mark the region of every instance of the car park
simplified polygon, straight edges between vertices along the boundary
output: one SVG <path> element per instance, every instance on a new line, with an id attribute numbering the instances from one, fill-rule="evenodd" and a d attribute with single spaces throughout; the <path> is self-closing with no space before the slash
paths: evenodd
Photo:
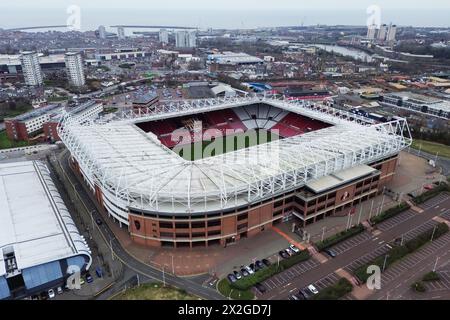
<path id="1" fill-rule="evenodd" d="M 290 245 L 289 249 L 293 251 L 295 253 L 299 253 L 300 251 L 301 250 L 294 245 Z"/>
<path id="2" fill-rule="evenodd" d="M 308 290 L 314 294 L 315 295 L 319 293 L 319 292 L 314 285 L 312 285 L 312 284 L 308 286 Z"/>
<path id="3" fill-rule="evenodd" d="M 237 279 L 233 274 L 229 274 L 227 277 L 227 279 L 230 281 L 228 282 L 234 283 L 238 280 Z"/>

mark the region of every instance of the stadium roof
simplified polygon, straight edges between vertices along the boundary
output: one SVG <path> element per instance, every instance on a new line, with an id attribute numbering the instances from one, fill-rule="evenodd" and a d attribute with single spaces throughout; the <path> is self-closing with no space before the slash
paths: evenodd
<path id="1" fill-rule="evenodd" d="M 363 164 L 368 164 L 396 154 L 411 144 L 409 129 L 405 120 L 401 119 L 386 124 L 368 125 L 368 119 L 323 105 L 297 101 L 288 101 L 258 96 L 249 96 L 187 101 L 161 106 L 154 110 L 149 109 L 147 114 L 124 114 L 124 120 L 86 125 L 78 125 L 67 119 L 59 129 L 60 136 L 89 179 L 97 181 L 122 205 L 153 212 L 202 214 L 243 205 L 304 186 L 307 182 Z M 134 123 L 162 119 L 243 106 L 256 103 L 263 103 L 335 125 L 329 128 L 208 158 L 192 161 L 185 160 L 162 144 L 154 134 L 142 132 Z"/>
<path id="2" fill-rule="evenodd" d="M 0 164 L 0 276 L 6 274 L 5 264 L 3 260 L 3 250 L 8 250 L 12 247 L 14 251 L 18 269 L 22 270 L 30 267 L 79 255 L 84 255 L 90 258 L 89 250 L 83 241 L 71 217 L 50 177 L 47 167 L 42 162 L 18 162 L 14 163 Z"/>

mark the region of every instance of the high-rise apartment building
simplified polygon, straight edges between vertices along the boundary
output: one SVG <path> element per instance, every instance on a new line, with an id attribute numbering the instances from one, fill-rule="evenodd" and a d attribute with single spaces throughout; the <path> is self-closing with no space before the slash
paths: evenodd
<path id="1" fill-rule="evenodd" d="M 169 42 L 169 32 L 165 29 L 161 29 L 159 33 L 159 40 L 161 43 L 168 44 Z"/>
<path id="2" fill-rule="evenodd" d="M 21 64 L 23 73 L 25 79 L 25 83 L 30 86 L 39 86 L 43 84 L 43 77 L 38 54 L 33 51 L 28 52 L 23 52 L 20 57 Z"/>
<path id="3" fill-rule="evenodd" d="M 85 85 L 85 77 L 83 67 L 83 59 L 80 53 L 66 53 L 65 58 L 66 69 L 67 73 L 70 84 L 76 87 L 80 87 Z"/>
<path id="4" fill-rule="evenodd" d="M 190 31 L 182 30 L 184 31 L 180 31 L 176 32 L 176 47 L 183 48 L 192 48 L 196 47 L 196 32 L 194 31 Z"/>

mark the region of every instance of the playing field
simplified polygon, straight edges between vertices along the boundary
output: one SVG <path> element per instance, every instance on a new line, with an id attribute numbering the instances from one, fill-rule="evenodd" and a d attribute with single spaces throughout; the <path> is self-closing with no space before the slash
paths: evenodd
<path id="1" fill-rule="evenodd" d="M 421 140 L 414 140 L 412 146 L 415 149 L 423 151 L 428 153 L 434 155 L 438 154 L 438 156 L 449 158 L 450 158 L 450 146 L 447 146 L 442 144 Z"/>
<path id="2" fill-rule="evenodd" d="M 193 161 L 223 154 L 258 145 L 275 141 L 279 139 L 279 136 L 266 130 L 259 129 L 261 130 L 250 130 L 244 133 L 218 138 L 211 141 L 205 141 L 183 146 L 176 146 L 173 151 L 188 161 Z"/>

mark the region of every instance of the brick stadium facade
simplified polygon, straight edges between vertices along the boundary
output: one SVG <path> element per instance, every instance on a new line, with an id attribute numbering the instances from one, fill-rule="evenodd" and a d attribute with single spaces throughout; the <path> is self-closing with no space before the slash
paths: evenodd
<path id="1" fill-rule="evenodd" d="M 377 170 L 370 174 L 319 194 L 313 193 L 306 187 L 252 204 L 244 207 L 238 207 L 232 210 L 214 212 L 203 215 L 189 216 L 176 216 L 162 212 L 145 212 L 128 208 L 128 230 L 133 241 L 139 245 L 154 247 L 207 247 L 213 245 L 226 245 L 258 234 L 281 222 L 295 211 L 298 225 L 305 226 L 329 217 L 348 214 L 354 206 L 373 198 L 382 193 L 383 189 L 394 177 L 398 162 L 398 156 L 394 156 L 369 165 Z M 108 199 L 102 192 L 100 186 L 90 187 L 100 208 L 107 214 L 111 216 L 106 206 L 114 201 Z M 81 178 L 85 179 L 76 161 L 72 158 L 72 168 Z M 122 228 L 124 224 L 112 217 L 114 221 L 119 222 Z"/>

